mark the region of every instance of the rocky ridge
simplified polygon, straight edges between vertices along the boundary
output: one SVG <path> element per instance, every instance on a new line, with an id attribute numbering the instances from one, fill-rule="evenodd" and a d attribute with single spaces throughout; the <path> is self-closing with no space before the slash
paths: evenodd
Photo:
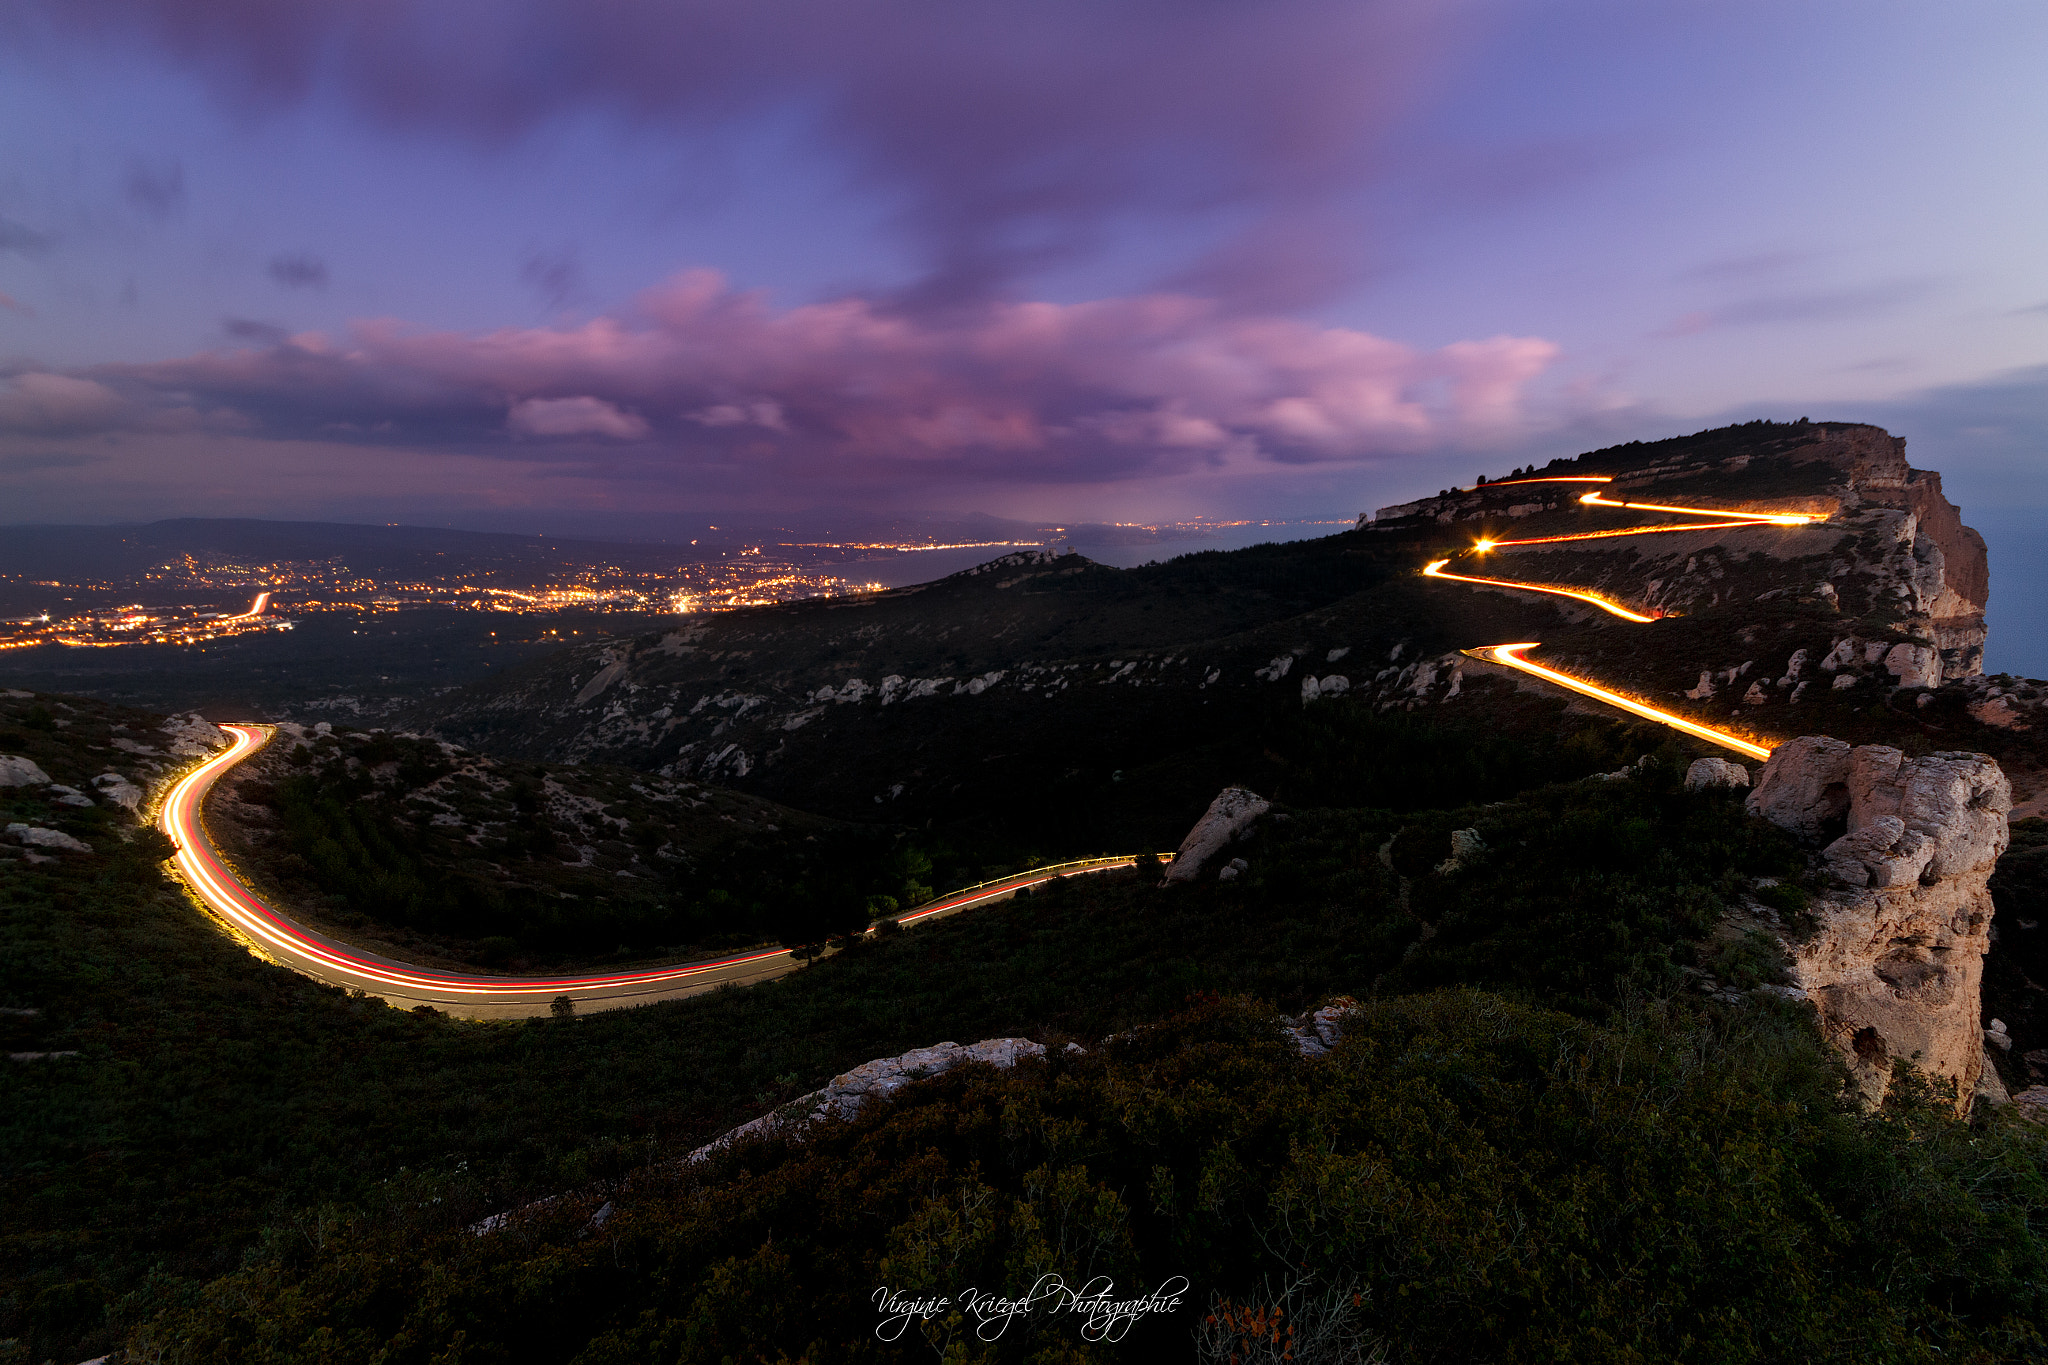
<path id="1" fill-rule="evenodd" d="M 1599 451 L 1530 471 L 1535 478 L 1611 475 L 1603 494 L 1631 501 L 1679 500 L 1686 506 L 1825 513 L 1827 522 L 1809 527 L 1724 528 L 1600 542 L 1567 542 L 1502 549 L 1490 560 L 1508 576 L 1569 583 L 1613 593 L 1647 610 L 1677 614 L 1734 601 L 1800 597 L 1870 621 L 1910 647 L 1907 656 L 1882 660 L 1901 685 L 1926 687 L 1981 674 L 1989 584 L 1987 546 L 1943 494 L 1940 474 L 1907 465 L 1904 440 L 1866 424 L 1804 423 L 1741 429 Z M 1359 522 L 1376 530 L 1471 525 L 1476 534 L 1516 539 L 1587 529 L 1577 503 L 1585 484 L 1487 484 L 1381 509 Z M 1615 513 L 1614 526 L 1640 524 L 1640 518 Z"/>
<path id="2" fill-rule="evenodd" d="M 1987 879 L 2009 840 L 2010 786 L 1995 760 L 1979 753 L 1947 752 L 1910 759 L 1894 748 L 1809 735 L 1775 749 L 1746 801 L 1748 809 L 1816 845 L 1829 885 L 1810 907 L 1819 924 L 1812 934 L 1789 944 L 1795 981 L 1817 1008 L 1823 1033 L 1841 1052 L 1866 1102 L 1879 1104 L 1891 1085 L 1894 1061 L 1908 1061 L 1933 1078 L 1954 1083 L 1960 1108 L 1967 1112 L 1986 1072 L 1980 990 L 1993 910 Z"/>

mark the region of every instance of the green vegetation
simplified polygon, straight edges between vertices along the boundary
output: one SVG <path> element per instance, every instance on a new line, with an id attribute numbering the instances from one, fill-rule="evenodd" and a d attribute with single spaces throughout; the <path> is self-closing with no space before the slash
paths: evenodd
<path id="1" fill-rule="evenodd" d="M 1783 835 L 1746 821 L 1730 793 L 1684 794 L 1673 750 L 1623 780 L 1534 789 L 1497 804 L 1450 811 L 1297 808 L 1262 823 L 1239 881 L 1160 890 L 1145 872 L 1068 879 L 1026 899 L 861 944 L 776 983 L 618 1013 L 484 1025 L 395 1011 L 258 963 L 201 919 L 160 876 L 155 835 L 123 836 L 101 807 L 65 817 L 95 827 L 95 854 L 0 863 L 0 997 L 16 1048 L 80 1053 L 0 1069 L 7 1228 L 0 1249 L 0 1362 L 83 1358 L 126 1340 L 143 1359 L 236 1361 L 921 1359 L 924 1341 L 875 1342 L 874 1287 L 1012 1286 L 1030 1270 L 1109 1274 L 1134 1291 L 1184 1273 L 1196 1287 L 1184 1311 L 1117 1344 L 1081 1342 L 1068 1318 L 971 1348 L 991 1359 L 1147 1359 L 1185 1354 L 1198 1314 L 1255 1332 L 1273 1309 L 1386 1343 L 1399 1360 L 1519 1360 L 2024 1359 L 2041 1352 L 2048 1148 L 2017 1124 L 1971 1130 L 1910 1097 L 1875 1119 L 1847 1111 L 1833 1058 L 1790 1006 L 1691 1003 L 1690 972 L 1741 965 L 1694 946 L 1735 889 L 1801 866 Z M 1024 1034 L 1048 1043 L 1055 1058 L 1008 1073 L 963 1069 L 797 1148 L 770 1140 L 688 1172 L 679 1155 L 862 1060 L 936 1042 Z M 1361 1024 L 1329 1060 L 1300 1062 L 1273 1020 L 1347 992 L 1370 1000 Z M 568 1194 L 481 1239 L 465 1229 L 485 1215 Z M 1449 831 L 1471 827 L 1489 851 L 1448 870 Z M 82 703 L 71 728 L 37 733 L 51 760 L 88 727 Z M 1409 771 L 1451 761 L 1447 732 L 1406 759 Z M 15 795 L 16 818 L 58 819 L 39 797 Z M 1607 754 L 1640 747 L 1617 728 Z"/>
<path id="2" fill-rule="evenodd" d="M 681 959 L 798 934 L 804 943 L 868 925 L 870 897 L 879 911 L 931 892 L 916 876 L 921 857 L 888 830 L 825 820 L 754 798 L 610 768 L 489 761 L 428 739 L 377 732 L 339 731 L 303 741 L 284 731 L 233 788 L 234 802 L 215 802 L 212 830 L 257 886 L 318 922 L 406 955 L 523 972 L 651 957 Z"/>

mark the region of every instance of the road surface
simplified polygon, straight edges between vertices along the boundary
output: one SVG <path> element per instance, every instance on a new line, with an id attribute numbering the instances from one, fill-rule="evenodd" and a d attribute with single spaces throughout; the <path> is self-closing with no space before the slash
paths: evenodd
<path id="1" fill-rule="evenodd" d="M 221 725 L 231 745 L 183 776 L 166 792 L 157 824 L 177 847 L 174 866 L 205 908 L 261 956 L 319 980 L 380 997 L 404 1009 L 425 1004 L 467 1018 L 515 1018 L 549 1013 L 556 998 L 567 995 L 579 1010 L 608 1009 L 697 994 L 725 985 L 751 983 L 785 974 L 800 965 L 787 949 L 775 948 L 650 969 L 599 974 L 517 977 L 457 973 L 422 967 L 369 953 L 299 924 L 261 900 L 230 869 L 208 836 L 203 818 L 206 795 L 223 774 L 258 751 L 272 737 L 272 727 L 253 724 Z M 1047 867 L 959 891 L 900 917 L 905 925 L 924 922 L 995 901 L 1061 876 L 1133 866 L 1134 856 L 1088 859 Z"/>

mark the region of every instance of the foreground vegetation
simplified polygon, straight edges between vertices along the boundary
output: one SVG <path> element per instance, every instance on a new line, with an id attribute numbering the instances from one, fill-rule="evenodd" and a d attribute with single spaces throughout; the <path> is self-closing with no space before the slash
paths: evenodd
<path id="1" fill-rule="evenodd" d="M 7 818 L 91 825 L 95 853 L 0 863 L 0 998 L 14 1050 L 62 1053 L 0 1069 L 7 1230 L 0 1242 L 0 1361 L 76 1359 L 128 1342 L 134 1358 L 196 1361 L 913 1359 L 950 1332 L 956 1359 L 1183 1357 L 1204 1316 L 1217 1350 L 1290 1331 L 1299 1361 L 1377 1342 L 1396 1360 L 1458 1360 L 2026 1359 L 2043 1352 L 2048 1151 L 2019 1124 L 1966 1128 L 1911 1096 L 1876 1118 L 1847 1111 L 1833 1062 L 1798 1011 L 1761 995 L 1733 1008 L 1703 1000 L 1687 984 L 1728 967 L 1697 946 L 1731 896 L 1760 875 L 1797 880 L 1802 854 L 1723 794 L 1684 794 L 1674 748 L 1623 780 L 1542 787 L 1464 811 L 1298 808 L 1263 823 L 1239 881 L 1163 891 L 1137 874 L 1076 879 L 1030 898 L 851 949 L 780 982 L 616 1014 L 491 1025 L 399 1012 L 258 963 L 199 917 L 162 876 L 157 836 L 17 792 Z M 691 1170 L 681 1154 L 860 1061 L 935 1041 L 1037 1037 L 1053 1056 L 1006 1073 L 966 1067 L 798 1146 L 766 1141 Z M 1188 1276 L 1188 1303 L 1116 1341 L 1084 1341 L 1075 1316 L 1040 1313 L 990 1343 L 955 1309 L 880 1341 L 873 1289 L 1025 1288 L 1040 1272 L 1107 1276 L 1134 1292 Z M 1332 1057 L 1304 1062 L 1276 1021 L 1347 993 L 1370 1003 Z M 1457 763 L 1488 773 L 1483 745 L 1446 756 L 1443 739 L 1387 747 L 1387 781 Z M 1450 830 L 1471 828 L 1490 851 L 1445 870 Z M 560 1195 L 487 1237 L 468 1230 L 482 1216 Z M 46 758 L 93 727 L 82 703 L 73 728 L 35 732 Z M 1640 747 L 1616 728 L 1605 754 Z"/>

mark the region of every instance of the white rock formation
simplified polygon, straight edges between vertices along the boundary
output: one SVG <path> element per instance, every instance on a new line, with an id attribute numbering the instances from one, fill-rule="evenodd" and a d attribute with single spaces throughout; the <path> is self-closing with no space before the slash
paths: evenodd
<path id="1" fill-rule="evenodd" d="M 1810 840 L 1846 826 L 1820 854 L 1834 885 L 1813 903 L 1821 925 L 1807 942 L 1792 945 L 1794 975 L 1818 1009 L 1823 1032 L 1841 1049 L 1867 1102 L 1883 1100 L 1894 1059 L 1908 1060 L 1930 1076 L 1955 1082 L 1961 1110 L 1967 1112 L 1984 1067 L 1980 988 L 1993 908 L 1986 881 L 2009 840 L 2010 785 L 1994 760 L 1974 753 L 1939 753 L 1914 760 L 1887 746 L 1852 747 L 1827 737 L 1805 737 L 1778 747 L 1759 776 L 1747 808 Z"/>
<path id="2" fill-rule="evenodd" d="M 167 718 L 158 728 L 173 739 L 168 751 L 180 757 L 199 757 L 211 751 L 227 747 L 230 741 L 218 726 L 206 720 L 197 711 Z"/>
<path id="3" fill-rule="evenodd" d="M 11 823 L 6 826 L 5 834 L 26 846 L 49 848 L 78 852 L 92 853 L 91 846 L 62 831 L 20 823 Z"/>
<path id="4" fill-rule="evenodd" d="M 53 780 L 36 764 L 27 757 L 0 755 L 0 787 L 32 786 L 49 785 Z"/>
<path id="5" fill-rule="evenodd" d="M 1938 688 L 1942 681 L 1942 660 L 1938 651 L 1931 645 L 1911 645 L 1902 643 L 1893 646 L 1883 658 L 1883 668 L 1895 676 L 1898 686 L 1905 688 Z"/>
<path id="6" fill-rule="evenodd" d="M 1221 792 L 1186 837 L 1164 875 L 1167 882 L 1189 882 L 1199 874 L 1207 860 L 1237 838 L 1270 808 L 1270 803 L 1247 789 L 1232 787 Z"/>
<path id="7" fill-rule="evenodd" d="M 1684 781 L 1685 790 L 1692 791 L 1717 787 L 1747 787 L 1751 784 L 1748 770 L 1742 765 L 1716 757 L 1702 757 L 1689 766 Z"/>
<path id="8" fill-rule="evenodd" d="M 93 785 L 100 793 L 102 798 L 133 813 L 138 812 L 145 795 L 143 788 L 132 782 L 118 773 L 110 771 L 93 778 Z"/>
<path id="9" fill-rule="evenodd" d="M 739 1140 L 757 1134 L 788 1131 L 796 1134 L 809 1124 L 832 1116 L 853 1117 L 868 1100 L 886 1100 L 913 1082 L 942 1074 L 965 1063 L 980 1062 L 1002 1068 L 1014 1067 L 1021 1058 L 1044 1056 L 1045 1047 L 1026 1038 L 1001 1038 L 961 1046 L 950 1041 L 865 1063 L 833 1079 L 827 1086 L 733 1130 L 688 1154 L 686 1162 L 699 1162 Z"/>

